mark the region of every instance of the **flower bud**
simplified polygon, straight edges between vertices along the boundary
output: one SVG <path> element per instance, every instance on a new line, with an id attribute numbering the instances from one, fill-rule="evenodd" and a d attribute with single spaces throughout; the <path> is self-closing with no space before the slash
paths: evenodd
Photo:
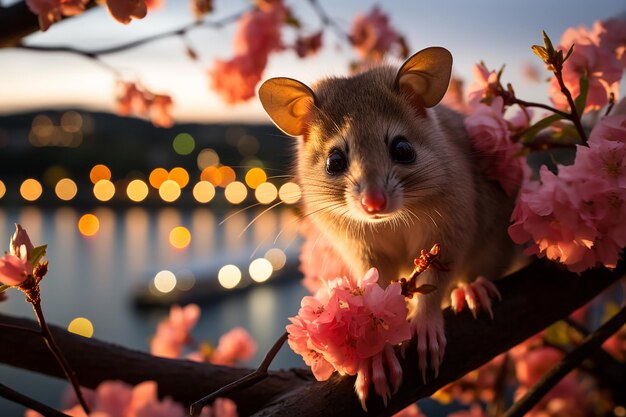
<path id="1" fill-rule="evenodd" d="M 26 231 L 18 224 L 16 224 L 16 230 L 10 240 L 10 253 L 14 255 L 23 260 L 28 260 L 30 257 L 34 248 Z"/>
<path id="2" fill-rule="evenodd" d="M 11 254 L 6 254 L 2 257 L 0 257 L 0 283 L 10 286 L 18 286 L 27 278 L 32 271 L 32 267 L 26 259 L 21 259 L 15 255 Z"/>

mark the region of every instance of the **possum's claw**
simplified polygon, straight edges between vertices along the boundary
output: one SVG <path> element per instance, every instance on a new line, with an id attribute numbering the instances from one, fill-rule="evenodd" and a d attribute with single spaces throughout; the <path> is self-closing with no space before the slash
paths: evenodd
<path id="1" fill-rule="evenodd" d="M 428 359 L 437 379 L 440 365 L 442 363 L 445 351 L 446 343 L 446 339 L 444 331 L 444 324 L 442 315 L 439 314 L 426 320 L 422 319 L 420 320 L 413 319 L 411 322 L 412 333 L 417 338 L 418 366 L 421 372 L 423 383 L 426 383 L 426 372 L 428 368 Z"/>
<path id="2" fill-rule="evenodd" d="M 452 291 L 451 296 L 451 307 L 455 313 L 459 313 L 467 305 L 473 316 L 477 318 L 478 313 L 481 309 L 488 313 L 493 320 L 492 302 L 491 299 L 494 298 L 501 300 L 501 295 L 495 285 L 490 281 L 481 276 L 476 281 L 469 283 L 460 283 L 457 288 Z"/>

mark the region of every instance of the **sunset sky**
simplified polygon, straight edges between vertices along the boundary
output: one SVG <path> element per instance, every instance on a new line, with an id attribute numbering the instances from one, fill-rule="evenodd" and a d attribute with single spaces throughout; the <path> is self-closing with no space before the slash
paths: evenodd
<path id="1" fill-rule="evenodd" d="M 520 96 L 533 100 L 547 101 L 546 84 L 531 83 L 523 78 L 521 69 L 531 63 L 542 69 L 529 47 L 541 41 L 541 30 L 545 30 L 557 44 L 565 28 L 583 24 L 591 27 L 593 21 L 626 13 L 626 3 L 622 1 L 544 0 L 507 1 L 495 0 L 404 1 L 400 0 L 379 1 L 365 0 L 334 1 L 320 0 L 326 10 L 347 32 L 356 13 L 369 11 L 376 3 L 389 14 L 392 24 L 407 37 L 410 48 L 414 51 L 433 45 L 444 46 L 452 52 L 455 60 L 454 72 L 469 82 L 473 64 L 483 59 L 491 69 L 507 64 L 504 81 L 513 83 Z M 102 60 L 123 73 L 127 80 L 138 79 L 151 91 L 172 95 L 175 103 L 174 114 L 177 121 L 219 122 L 240 121 L 247 122 L 268 121 L 257 101 L 231 107 L 223 104 L 218 96 L 209 89 L 207 71 L 216 57 L 227 59 L 232 56 L 232 37 L 236 25 L 231 24 L 220 30 L 203 28 L 191 31 L 188 38 L 200 56 L 199 62 L 193 62 L 187 57 L 180 37 L 170 37 L 119 53 L 103 56 Z M 112 72 L 83 57 L 71 54 L 33 52 L 15 49 L 2 49 L 0 53 L 0 114 L 9 114 L 22 111 L 55 108 L 74 108 L 103 111 L 113 111 L 115 77 Z M 26 39 L 27 44 L 72 46 L 87 51 L 120 44 L 183 26 L 193 20 L 187 0 L 165 0 L 165 7 L 151 12 L 145 19 L 125 26 L 114 21 L 103 8 L 91 10 L 83 15 L 52 26 L 48 32 L 35 34 Z M 264 77 L 287 76 L 309 83 L 325 75 L 347 75 L 349 62 L 356 58 L 354 51 L 327 29 L 324 35 L 324 50 L 315 57 L 301 60 L 290 50 L 272 55 Z M 312 34 L 320 27 L 319 20 L 306 1 L 285 1 Z M 215 13 L 207 19 L 216 20 L 249 7 L 248 0 L 215 0 Z M 282 36 L 288 44 L 293 38 L 293 31 L 285 29 Z"/>

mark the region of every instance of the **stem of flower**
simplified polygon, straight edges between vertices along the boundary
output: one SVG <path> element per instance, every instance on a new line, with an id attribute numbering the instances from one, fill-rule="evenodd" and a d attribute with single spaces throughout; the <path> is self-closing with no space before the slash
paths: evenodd
<path id="1" fill-rule="evenodd" d="M 41 328 L 41 335 L 44 339 L 48 348 L 54 356 L 61 367 L 67 379 L 71 384 L 76 394 L 78 401 L 87 415 L 91 412 L 82 394 L 78 381 L 74 372 L 71 368 L 65 357 L 55 341 L 47 325 L 41 306 L 40 298 L 37 296 L 32 298 L 29 296 L 27 300 L 31 303 L 38 321 Z"/>
<path id="2" fill-rule="evenodd" d="M 575 126 L 583 144 L 587 143 L 588 139 L 582 125 L 580 116 L 577 109 L 574 101 L 569 90 L 565 85 L 563 80 L 561 68 L 555 68 L 554 71 L 555 76 L 559 84 L 561 91 L 565 96 L 568 102 L 570 109 L 570 114 L 568 119 L 572 121 Z"/>
<path id="3" fill-rule="evenodd" d="M 72 417 L 55 409 L 37 401 L 14 390 L 0 383 L 0 396 L 18 404 L 22 405 L 43 415 L 49 417 Z"/>
<path id="4" fill-rule="evenodd" d="M 255 384 L 264 379 L 268 376 L 268 368 L 278 352 L 287 340 L 288 338 L 288 334 L 286 331 L 274 344 L 268 352 L 259 367 L 253 372 L 229 384 L 191 404 L 190 409 L 190 416 L 198 416 L 204 406 L 210 403 L 219 397 L 223 396 L 230 392 L 248 387 Z"/>
<path id="5" fill-rule="evenodd" d="M 551 390 L 558 382 L 581 363 L 601 346 L 603 342 L 620 329 L 626 322 L 626 307 L 623 307 L 619 312 L 597 330 L 591 334 L 575 349 L 571 352 L 558 364 L 553 368 L 534 386 L 518 401 L 508 410 L 504 417 L 521 417 L 531 410 L 547 392 Z"/>
<path id="6" fill-rule="evenodd" d="M 572 116 L 571 114 L 557 109 L 551 106 L 540 103 L 532 102 L 528 102 L 520 99 L 515 96 L 512 100 L 514 103 L 526 107 L 533 107 L 542 108 L 552 112 L 559 115 L 563 117 L 571 120 Z"/>

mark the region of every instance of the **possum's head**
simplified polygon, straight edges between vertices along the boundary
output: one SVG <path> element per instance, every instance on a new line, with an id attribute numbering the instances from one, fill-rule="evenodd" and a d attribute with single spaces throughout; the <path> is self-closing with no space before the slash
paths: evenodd
<path id="1" fill-rule="evenodd" d="M 402 220 L 407 223 L 414 214 L 414 208 L 439 191 L 445 172 L 440 156 L 441 132 L 436 116 L 427 109 L 437 104 L 446 92 L 451 74 L 452 57 L 446 49 L 434 47 L 423 50 L 412 56 L 397 71 L 390 67 L 379 67 L 352 77 L 327 79 L 320 82 L 312 89 L 295 80 L 287 78 L 271 78 L 260 87 L 259 94 L 263 106 L 275 124 L 288 135 L 301 137 L 298 149 L 298 176 L 307 211 L 336 221 L 349 220 L 371 223 Z"/>

